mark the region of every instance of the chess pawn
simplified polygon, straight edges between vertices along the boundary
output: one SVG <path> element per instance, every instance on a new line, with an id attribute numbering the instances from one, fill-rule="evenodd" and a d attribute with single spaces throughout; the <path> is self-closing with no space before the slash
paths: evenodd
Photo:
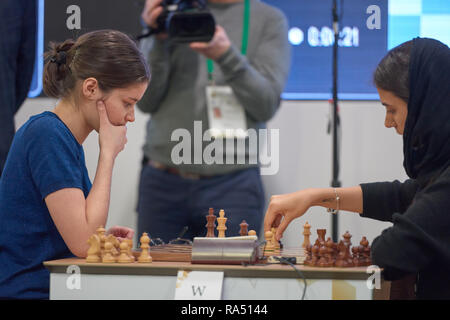
<path id="1" fill-rule="evenodd" d="M 100 239 L 101 249 L 101 256 L 102 258 L 105 250 L 104 246 L 106 241 L 106 229 L 102 226 L 100 226 L 96 231 L 96 232 Z"/>
<path id="2" fill-rule="evenodd" d="M 369 243 L 366 237 L 364 236 L 363 235 L 361 242 L 360 240 L 360 245 L 364 247 L 368 247 L 369 245 Z"/>
<path id="3" fill-rule="evenodd" d="M 333 257 L 336 258 L 338 254 L 338 244 L 333 242 L 333 248 L 332 246 L 333 250 Z"/>
<path id="4" fill-rule="evenodd" d="M 215 223 L 217 217 L 214 214 L 214 210 L 213 208 L 209 208 L 209 212 L 207 216 L 206 215 L 207 225 L 206 223 L 207 232 L 206 237 L 215 237 L 215 235 L 214 231 L 216 226 Z"/>
<path id="5" fill-rule="evenodd" d="M 103 256 L 102 261 L 104 263 L 115 263 L 116 261 L 115 257 L 112 254 L 112 250 L 114 247 L 114 245 L 110 242 L 106 242 L 105 245 L 105 252 Z"/>
<path id="6" fill-rule="evenodd" d="M 141 263 L 148 263 L 152 262 L 152 258 L 150 255 L 149 251 L 150 245 L 149 246 L 150 240 L 150 238 L 149 238 L 147 233 L 143 233 L 143 234 L 140 239 L 141 254 L 140 255 L 138 259 L 138 262 Z"/>
<path id="7" fill-rule="evenodd" d="M 100 238 L 97 234 L 93 234 L 87 241 L 90 246 L 87 252 L 86 262 L 89 263 L 96 263 L 101 262 L 101 242 Z"/>
<path id="8" fill-rule="evenodd" d="M 336 266 L 341 267 L 352 267 L 354 266 L 353 261 L 351 257 L 350 250 L 350 245 L 341 240 L 339 244 L 339 256 L 338 254 L 339 262 L 340 263 L 336 262 Z"/>
<path id="9" fill-rule="evenodd" d="M 248 235 L 251 236 L 256 236 L 257 234 L 255 230 L 249 230 Z"/>
<path id="10" fill-rule="evenodd" d="M 345 243 L 346 250 L 345 253 L 347 263 L 347 267 L 353 267 L 354 265 L 352 257 L 350 248 L 352 247 L 347 243 Z"/>
<path id="11" fill-rule="evenodd" d="M 281 247 L 280 242 L 276 240 L 276 238 L 277 228 L 273 228 L 275 227 L 271 228 L 272 236 L 272 243 L 274 246 L 274 250 L 279 251 Z"/>
<path id="12" fill-rule="evenodd" d="M 226 224 L 227 218 L 225 217 L 225 213 L 223 209 L 222 208 L 219 212 L 219 218 L 217 218 L 218 225 L 217 229 L 219 233 L 218 236 L 220 238 L 225 238 L 225 232 L 227 229 Z"/>
<path id="13" fill-rule="evenodd" d="M 370 266 L 372 264 L 371 259 L 370 247 L 367 247 L 363 249 L 364 263 L 365 266 Z"/>
<path id="14" fill-rule="evenodd" d="M 120 263 L 129 263 L 133 262 L 128 253 L 128 244 L 126 241 L 122 241 L 120 244 L 120 255 L 118 261 Z"/>
<path id="15" fill-rule="evenodd" d="M 348 263 L 347 261 L 346 250 L 346 244 L 341 240 L 338 245 L 338 249 L 339 251 L 336 259 L 335 266 L 338 267 L 347 267 Z"/>
<path id="16" fill-rule="evenodd" d="M 360 246 L 353 246 L 352 249 L 353 258 L 353 262 L 354 266 L 361 266 L 360 257 Z"/>
<path id="17" fill-rule="evenodd" d="M 243 220 L 240 225 L 240 236 L 247 236 L 248 234 L 248 222 L 247 224 L 245 220 Z"/>
<path id="18" fill-rule="evenodd" d="M 364 236 L 361 241 L 360 243 L 362 251 L 361 254 L 362 265 L 367 266 L 371 265 L 370 250 L 369 242 L 368 241 L 366 237 Z"/>
<path id="19" fill-rule="evenodd" d="M 128 254 L 131 260 L 134 261 L 136 260 L 132 252 L 133 244 L 133 240 L 131 239 L 126 239 L 122 241 L 126 241 L 128 245 Z"/>
<path id="20" fill-rule="evenodd" d="M 335 262 L 334 253 L 334 243 L 330 237 L 329 237 L 326 242 L 325 245 L 327 249 L 327 254 L 326 252 L 327 258 L 328 266 L 333 267 Z"/>
<path id="21" fill-rule="evenodd" d="M 344 243 L 349 244 L 347 245 L 351 246 L 351 240 L 350 240 L 352 236 L 347 230 L 346 232 L 343 236 L 344 240 Z"/>
<path id="22" fill-rule="evenodd" d="M 317 264 L 320 267 L 327 267 L 328 265 L 326 257 L 327 249 L 328 248 L 324 245 L 321 245 L 319 249 L 319 257 L 320 257 Z"/>
<path id="23" fill-rule="evenodd" d="M 307 221 L 304 226 L 304 232 L 303 230 L 304 239 L 304 243 L 303 241 L 302 247 L 306 249 L 309 245 L 310 247 L 310 240 L 311 230 L 310 232 L 311 225 L 307 224 L 309 223 Z"/>
<path id="24" fill-rule="evenodd" d="M 305 256 L 306 256 L 304 261 L 303 264 L 306 265 L 310 265 L 310 264 L 312 257 L 312 253 L 311 251 L 312 247 L 313 246 L 309 245 L 303 249 L 305 249 Z"/>
<path id="25" fill-rule="evenodd" d="M 317 263 L 319 259 L 319 255 L 320 245 L 318 238 L 313 246 L 312 246 L 311 250 L 312 258 L 311 256 L 310 266 L 317 266 Z"/>
<path id="26" fill-rule="evenodd" d="M 120 243 L 119 241 L 114 235 L 110 234 L 106 237 L 105 243 L 108 242 L 110 242 L 113 246 L 111 250 L 111 255 L 116 258 L 119 254 L 119 249 Z"/>
<path id="27" fill-rule="evenodd" d="M 272 241 L 273 235 L 271 231 L 267 231 L 266 233 L 265 231 L 265 237 L 266 241 L 265 250 L 263 251 L 272 252 L 273 252 L 275 248 L 274 249 L 274 245 Z"/>

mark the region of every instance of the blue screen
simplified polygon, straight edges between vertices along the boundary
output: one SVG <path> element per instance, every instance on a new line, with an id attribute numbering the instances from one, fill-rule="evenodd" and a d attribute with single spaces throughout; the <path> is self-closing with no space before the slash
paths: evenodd
<path id="1" fill-rule="evenodd" d="M 37 16 L 36 43 L 37 41 L 35 60 L 34 71 L 28 95 L 31 98 L 36 97 L 40 95 L 42 91 L 42 85 L 43 63 L 44 37 L 44 0 L 33 0 L 37 2 Z"/>
<path id="2" fill-rule="evenodd" d="M 450 0 L 336 0 L 340 19 L 340 37 L 338 53 L 338 85 L 339 99 L 350 100 L 368 100 L 379 99 L 377 92 L 372 83 L 372 75 L 378 63 L 388 50 L 417 36 L 435 38 L 450 46 Z M 283 97 L 288 100 L 323 100 L 332 98 L 332 48 L 334 41 L 332 27 L 332 0 L 262 0 L 265 2 L 281 9 L 289 20 L 289 39 L 292 46 L 293 59 L 290 73 Z M 380 13 L 380 29 L 369 29 L 367 23 L 373 11 L 367 12 L 367 8 L 372 5 L 377 5 Z"/>
<path id="3" fill-rule="evenodd" d="M 332 66 L 334 35 L 332 27 L 332 0 L 313 1 L 309 0 L 272 0 L 274 1 L 263 1 L 281 9 L 287 17 L 289 24 L 289 37 L 292 47 L 292 63 L 289 78 L 283 95 L 283 99 L 330 99 L 332 91 Z M 338 13 L 341 19 L 339 24 L 340 36 L 338 55 L 338 90 L 340 99 L 377 99 L 376 89 L 372 85 L 370 76 L 377 64 L 387 51 L 387 1 L 361 0 L 338 0 Z M 380 10 L 381 24 L 379 29 L 369 29 L 365 23 L 369 16 L 366 12 L 367 8 L 376 3 Z"/>
<path id="4" fill-rule="evenodd" d="M 450 47 L 450 0 L 390 0 L 388 10 L 389 15 L 388 22 L 388 48 L 390 49 L 417 36 L 437 39 Z"/>
<path id="5" fill-rule="evenodd" d="M 388 50 L 417 36 L 435 38 L 450 46 L 450 0 L 336 0 L 340 19 L 339 27 L 340 33 L 338 56 L 338 85 L 339 99 L 348 100 L 378 100 L 378 94 L 372 83 L 372 75 L 375 67 Z M 332 27 L 332 0 L 261 0 L 282 10 L 288 19 L 289 27 L 289 39 L 292 46 L 292 64 L 288 80 L 283 95 L 284 100 L 326 100 L 332 98 L 332 49 L 334 38 Z M 36 64 L 29 97 L 39 96 L 42 91 L 43 49 L 44 47 L 44 18 L 49 26 L 55 17 L 44 17 L 44 0 L 33 0 L 38 2 L 38 18 Z M 374 4 L 379 8 L 379 29 L 369 29 L 368 24 L 372 13 L 366 10 Z M 108 18 L 93 13 L 96 20 Z M 83 7 L 83 12 L 95 10 Z M 130 27 L 136 21 L 130 21 Z M 46 42 L 56 39 L 45 39 Z M 140 19 L 138 13 L 135 19 Z M 125 4 L 130 0 L 123 0 Z M 81 2 L 74 0 L 75 4 Z"/>

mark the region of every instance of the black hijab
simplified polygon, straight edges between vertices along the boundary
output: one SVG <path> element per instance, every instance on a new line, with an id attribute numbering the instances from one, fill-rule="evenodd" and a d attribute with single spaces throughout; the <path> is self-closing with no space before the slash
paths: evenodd
<path id="1" fill-rule="evenodd" d="M 412 47 L 409 70 L 410 84 L 410 91 L 408 103 L 408 112 L 403 137 L 404 167 L 409 177 L 417 180 L 422 187 L 427 184 L 437 175 L 450 165 L 450 49 L 445 45 L 437 40 L 422 38 L 414 38 Z"/>

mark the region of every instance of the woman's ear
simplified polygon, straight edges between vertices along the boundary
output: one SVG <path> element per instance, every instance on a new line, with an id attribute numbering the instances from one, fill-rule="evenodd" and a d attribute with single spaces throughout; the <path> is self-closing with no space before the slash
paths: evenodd
<path id="1" fill-rule="evenodd" d="M 99 100 L 102 95 L 99 88 L 97 79 L 91 77 L 86 79 L 85 79 L 82 84 L 82 93 L 85 98 L 89 100 L 93 100 L 95 101 Z"/>

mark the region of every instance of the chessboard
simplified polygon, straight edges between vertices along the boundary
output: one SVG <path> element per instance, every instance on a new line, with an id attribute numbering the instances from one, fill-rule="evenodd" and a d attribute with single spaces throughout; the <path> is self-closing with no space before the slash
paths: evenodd
<path id="1" fill-rule="evenodd" d="M 154 262 L 155 261 L 181 262 L 190 262 L 191 260 L 192 245 L 188 244 L 163 244 L 150 247 L 150 254 Z M 136 257 L 140 255 L 141 251 L 134 251 L 133 253 Z"/>
<path id="2" fill-rule="evenodd" d="M 295 264 L 302 264 L 306 266 L 323 268 L 328 267 L 342 268 L 371 266 L 369 241 L 364 236 L 358 244 L 352 247 L 351 239 L 352 235 L 347 231 L 338 243 L 334 243 L 329 236 L 326 240 L 326 229 L 317 229 L 317 238 L 313 245 L 310 240 L 311 232 L 311 226 L 306 222 L 303 233 L 304 237 L 303 244 L 297 247 L 284 247 L 276 239 L 277 227 L 264 233 L 264 238 L 258 251 L 258 263 L 279 263 L 278 257 L 295 258 Z M 87 241 L 90 245 L 86 259 L 86 263 L 149 263 L 153 261 L 170 262 L 191 262 L 192 244 L 177 244 L 173 243 L 150 246 L 151 240 L 146 232 L 140 238 L 140 245 L 137 250 L 133 250 L 133 241 L 128 239 L 120 241 L 112 235 L 106 235 L 106 231 L 101 225 Z M 217 238 L 226 238 L 226 225 L 227 219 L 223 208 L 219 212 L 218 218 L 211 207 L 206 218 L 207 222 L 206 226 L 207 232 L 205 237 L 215 237 L 215 230 L 219 231 Z M 248 230 L 248 225 L 245 220 L 240 223 L 240 236 L 256 236 L 256 230 Z M 214 221 L 218 222 L 217 229 Z"/>

